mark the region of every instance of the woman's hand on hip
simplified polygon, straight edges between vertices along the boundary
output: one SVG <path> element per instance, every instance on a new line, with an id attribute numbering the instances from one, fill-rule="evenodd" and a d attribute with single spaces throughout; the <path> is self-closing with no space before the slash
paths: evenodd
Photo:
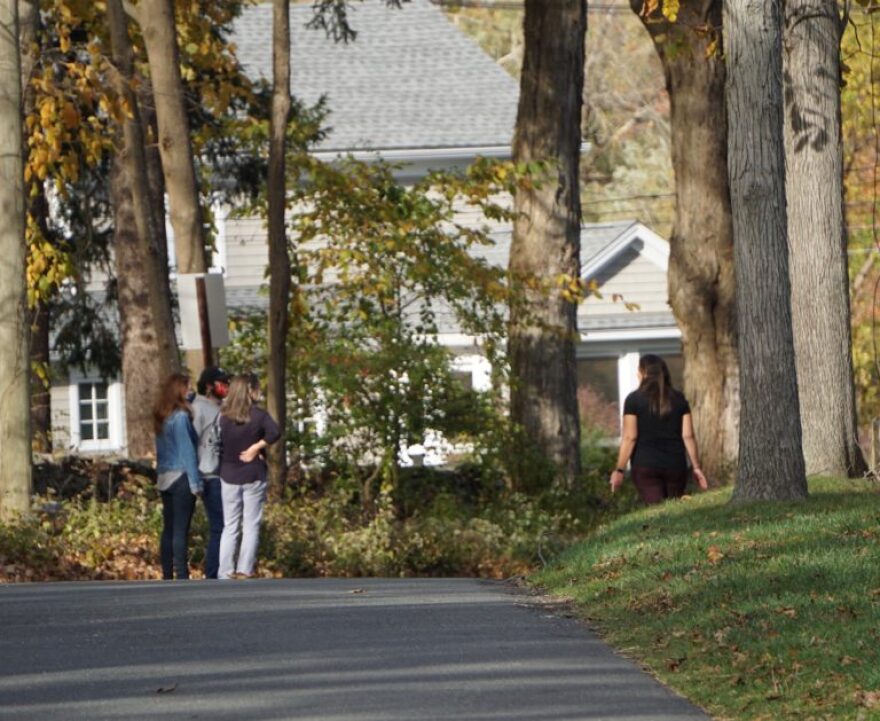
<path id="1" fill-rule="evenodd" d="M 259 443 L 254 444 L 245 450 L 240 454 L 239 459 L 241 462 L 248 463 L 254 461 L 258 456 L 263 445 Z"/>

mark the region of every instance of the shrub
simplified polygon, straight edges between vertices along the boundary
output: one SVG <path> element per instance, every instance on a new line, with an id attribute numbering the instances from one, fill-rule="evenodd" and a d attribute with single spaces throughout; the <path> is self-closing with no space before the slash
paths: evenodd
<path id="1" fill-rule="evenodd" d="M 372 503 L 364 505 L 362 480 L 340 471 L 311 479 L 267 506 L 261 540 L 260 573 L 269 576 L 435 576 L 448 575 L 498 577 L 522 574 L 544 563 L 600 521 L 632 506 L 634 494 L 622 493 L 612 499 L 607 490 L 608 473 L 614 462 L 612 450 L 584 436 L 585 473 L 577 487 L 568 491 L 552 490 L 533 496 L 511 491 L 498 467 L 491 464 L 465 464 L 456 469 L 409 468 L 402 471 L 396 493 L 377 485 Z M 36 512 L 27 520 L 0 526 L 0 581 L 95 579 L 152 579 L 160 577 L 159 544 L 162 505 L 151 478 L 131 471 L 114 486 L 111 500 L 96 498 L 93 484 L 82 484 L 80 495 L 59 500 L 53 492 L 37 499 Z M 203 509 L 198 503 L 193 522 L 190 544 L 191 576 L 199 578 L 208 528 Z"/>

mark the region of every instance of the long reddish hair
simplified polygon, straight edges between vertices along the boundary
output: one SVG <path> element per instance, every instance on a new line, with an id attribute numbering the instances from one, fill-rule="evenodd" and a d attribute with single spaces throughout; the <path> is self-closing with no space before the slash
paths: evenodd
<path id="1" fill-rule="evenodd" d="M 191 411 L 186 399 L 190 381 L 189 377 L 180 373 L 173 373 L 161 385 L 153 407 L 153 413 L 154 429 L 157 434 L 161 433 L 164 422 L 175 410 L 182 410 L 192 417 Z"/>

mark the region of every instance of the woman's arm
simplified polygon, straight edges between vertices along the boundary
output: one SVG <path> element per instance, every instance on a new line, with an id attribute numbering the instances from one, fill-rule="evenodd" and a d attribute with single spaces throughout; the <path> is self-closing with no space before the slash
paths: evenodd
<path id="1" fill-rule="evenodd" d="M 279 425 L 275 421 L 269 414 L 268 412 L 264 412 L 262 425 L 263 433 L 263 437 L 267 445 L 271 445 L 279 440 L 281 436 Z"/>
<path id="2" fill-rule="evenodd" d="M 264 438 L 259 440 L 240 453 L 239 458 L 240 462 L 249 463 L 255 460 L 263 449 L 269 445 Z"/>
<path id="3" fill-rule="evenodd" d="M 703 490 L 708 490 L 708 483 L 706 478 L 701 469 L 699 459 L 696 439 L 694 433 L 692 415 L 688 413 L 683 416 L 682 425 L 682 437 L 689 457 L 691 462 L 694 475 L 700 488 Z"/>
<path id="4" fill-rule="evenodd" d="M 281 434 L 279 427 L 269 414 L 264 412 L 262 416 L 261 428 L 263 436 L 260 440 L 253 444 L 240 454 L 239 459 L 243 462 L 247 463 L 255 460 L 261 451 L 265 448 L 279 440 Z"/>
<path id="5" fill-rule="evenodd" d="M 635 447 L 638 436 L 638 432 L 637 415 L 625 414 L 623 417 L 623 426 L 621 443 L 616 466 L 610 477 L 610 484 L 612 493 L 616 491 L 623 484 L 624 476 L 624 470 L 631 457 Z"/>
<path id="6" fill-rule="evenodd" d="M 198 469 L 198 460 L 197 451 L 198 439 L 189 417 L 186 413 L 180 412 L 174 420 L 176 440 L 179 456 L 188 479 L 190 489 L 193 494 L 198 495 L 203 492 L 203 482 Z"/>

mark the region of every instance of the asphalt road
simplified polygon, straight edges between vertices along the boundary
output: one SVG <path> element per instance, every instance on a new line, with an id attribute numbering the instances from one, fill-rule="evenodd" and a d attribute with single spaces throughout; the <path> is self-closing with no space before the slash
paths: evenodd
<path id="1" fill-rule="evenodd" d="M 470 720 L 708 721 L 707 717 L 612 651 L 576 621 L 554 615 L 504 584 L 464 579 L 314 580 L 147 583 L 67 583 L 0 586 L 0 720 L 5 721 L 127 721 L 136 719 L 236 721 L 303 720 L 350 721 L 413 719 Z"/>

